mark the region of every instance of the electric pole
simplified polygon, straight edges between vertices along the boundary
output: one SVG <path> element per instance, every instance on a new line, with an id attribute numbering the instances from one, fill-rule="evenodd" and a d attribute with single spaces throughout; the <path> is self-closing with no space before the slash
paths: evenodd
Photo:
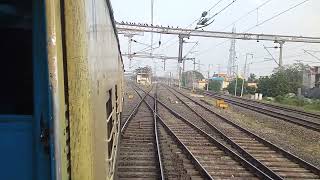
<path id="1" fill-rule="evenodd" d="M 244 73 L 242 79 L 243 77 L 242 81 L 241 92 L 241 96 L 240 94 L 241 98 L 243 96 L 244 84 L 245 80 L 247 75 L 246 76 L 247 70 L 246 72 L 247 68 L 247 63 L 248 55 L 250 55 L 253 59 L 253 54 L 249 53 L 246 53 L 246 56 L 244 68 Z"/>
<path id="2" fill-rule="evenodd" d="M 237 96 L 237 91 L 238 77 L 238 65 L 236 65 L 232 68 L 234 69 L 236 66 L 236 73 L 234 70 L 233 73 L 234 73 L 236 78 L 235 81 L 236 79 L 235 84 L 234 91 L 235 89 L 234 95 Z"/>
<path id="3" fill-rule="evenodd" d="M 209 82 L 210 76 L 210 66 L 213 67 L 213 64 L 208 64 L 208 71 L 207 84 L 207 88 L 206 88 L 208 92 L 209 88 L 208 90 L 209 84 L 210 80 Z"/>
<path id="4" fill-rule="evenodd" d="M 178 36 L 179 38 L 179 50 L 178 54 L 179 52 L 178 56 L 179 72 L 179 88 L 180 88 L 182 81 L 182 76 L 181 67 L 181 63 L 183 63 L 183 71 L 184 73 L 185 64 L 182 56 L 183 50 L 183 40 L 184 42 L 183 38 L 187 37 L 184 35 L 180 35 Z"/>
<path id="5" fill-rule="evenodd" d="M 282 60 L 283 56 L 283 47 L 284 41 L 280 41 L 279 43 L 280 45 L 279 49 L 280 48 L 279 62 L 279 67 L 282 67 L 283 65 L 283 58 Z"/>
<path id="6" fill-rule="evenodd" d="M 247 72 L 248 74 L 247 68 L 248 70 L 248 65 L 247 60 L 248 62 L 248 57 L 249 55 L 253 58 L 254 55 L 251 53 L 246 53 L 246 57 L 244 67 L 244 73 L 243 73 L 245 80 L 247 77 Z"/>
<path id="7" fill-rule="evenodd" d="M 132 39 L 134 35 L 132 34 L 125 34 L 124 36 L 128 38 L 128 52 L 129 64 L 129 68 L 131 71 L 132 65 L 131 67 L 132 59 Z"/>
<path id="8" fill-rule="evenodd" d="M 235 35 L 233 34 L 232 37 L 231 42 L 231 46 L 229 50 L 229 56 L 228 67 L 227 74 L 230 78 L 231 77 L 233 73 L 231 72 L 234 72 L 235 63 L 236 55 L 236 48 L 235 50 L 236 42 Z M 236 32 L 236 28 L 234 27 L 233 26 L 232 33 L 234 33 Z"/>
<path id="9" fill-rule="evenodd" d="M 279 47 L 277 46 L 271 47 L 267 47 L 263 45 L 264 47 L 264 48 L 272 58 L 278 65 L 280 67 L 284 66 L 283 65 L 283 44 L 286 42 L 282 41 L 280 41 L 276 43 L 279 43 Z M 278 48 L 280 49 L 279 60 L 279 61 L 276 60 L 268 49 L 268 48 L 272 48 L 276 49 Z"/>
<path id="10" fill-rule="evenodd" d="M 164 62 L 163 67 L 164 71 L 166 71 L 166 59 L 163 59 L 163 64 Z"/>
<path id="11" fill-rule="evenodd" d="M 192 80 L 192 88 L 194 93 L 194 89 L 195 89 L 194 85 L 195 81 L 194 83 L 195 77 L 195 71 L 196 61 L 194 58 L 193 63 L 193 67 Z"/>

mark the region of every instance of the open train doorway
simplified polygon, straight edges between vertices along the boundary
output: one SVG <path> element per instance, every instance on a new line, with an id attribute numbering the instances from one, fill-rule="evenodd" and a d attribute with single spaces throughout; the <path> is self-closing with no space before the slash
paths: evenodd
<path id="1" fill-rule="evenodd" d="M 1 87 L 0 92 L 0 166 L 1 171 L 0 179 L 20 180 L 21 179 L 27 180 L 50 179 L 51 166 L 51 152 L 52 146 L 49 139 L 50 133 L 50 115 L 47 62 L 45 25 L 44 14 L 44 1 L 27 0 L 29 1 L 12 0 L 10 1 L 0 1 L 0 43 L 1 55 L 0 78 Z"/>

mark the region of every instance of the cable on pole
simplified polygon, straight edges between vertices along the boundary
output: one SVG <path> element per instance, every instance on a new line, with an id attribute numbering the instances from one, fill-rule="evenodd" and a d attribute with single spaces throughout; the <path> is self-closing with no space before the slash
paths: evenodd
<path id="1" fill-rule="evenodd" d="M 216 3 L 211 7 L 210 7 L 208 11 L 206 11 L 207 13 L 211 11 L 213 9 L 223 1 L 225 0 L 220 0 Z M 194 21 L 184 28 L 187 28 L 191 26 L 195 23 L 201 19 L 201 17 L 194 20 Z M 163 43 L 162 42 L 162 46 L 166 44 L 175 38 L 170 38 L 170 39 Z M 173 45 L 179 41 L 177 39 L 176 41 L 169 45 L 163 48 L 167 48 Z"/>
<path id="2" fill-rule="evenodd" d="M 258 24 L 257 24 L 250 28 L 243 32 L 247 32 L 267 22 L 287 12 L 307 2 L 311 0 L 305 0 L 301 2 L 281 12 L 269 18 Z"/>
<path id="3" fill-rule="evenodd" d="M 289 11 L 305 3 L 310 0 L 306 0 L 304 1 L 299 3 L 275 15 L 270 18 L 269 18 L 258 24 L 257 24 L 243 32 L 244 33 L 249 31 L 269 21 Z M 213 48 L 215 48 L 220 46 L 226 42 L 228 42 L 228 40 L 226 40 L 222 42 L 217 44 L 218 45 L 213 46 Z M 212 49 L 212 47 L 211 47 L 207 49 L 198 54 L 198 56 L 202 54 L 207 52 Z M 259 6 L 265 5 L 263 4 Z"/>
<path id="4" fill-rule="evenodd" d="M 212 19 L 221 13 L 237 1 L 238 0 L 233 0 L 233 1 L 223 8 L 218 12 L 216 13 L 212 16 L 208 18 L 206 18 L 206 17 L 208 13 L 209 12 L 205 11 L 203 12 L 201 17 L 195 29 L 198 29 L 209 26 L 211 24 L 214 22 L 214 19 Z M 219 0 L 218 4 L 220 2 Z"/>
<path id="5" fill-rule="evenodd" d="M 257 10 L 261 8 L 273 0 L 268 0 L 266 1 L 252 10 L 243 15 L 244 16 L 239 17 L 239 18 L 228 25 L 220 30 L 221 31 L 223 31 L 236 23 L 240 21 L 244 18 L 246 17 Z"/>

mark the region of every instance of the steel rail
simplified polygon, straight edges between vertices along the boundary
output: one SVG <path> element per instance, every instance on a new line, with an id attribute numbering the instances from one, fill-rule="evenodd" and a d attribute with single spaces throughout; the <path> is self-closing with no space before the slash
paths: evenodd
<path id="1" fill-rule="evenodd" d="M 219 134 L 219 136 L 234 148 L 245 158 L 251 163 L 261 170 L 262 171 L 268 174 L 268 176 L 269 176 L 274 179 L 284 179 L 278 175 L 272 170 L 263 164 L 249 153 L 232 140 L 215 126 L 213 124 L 209 123 L 209 121 L 197 112 L 188 104 L 179 97 L 167 87 L 166 87 L 169 91 L 187 107 L 199 117 L 202 121 L 203 122 L 217 133 Z"/>
<path id="2" fill-rule="evenodd" d="M 156 87 L 154 88 L 156 88 L 154 104 L 153 114 L 154 116 L 154 130 L 156 139 L 156 143 L 158 156 L 158 160 L 160 165 L 160 169 L 161 179 L 163 180 L 165 179 L 163 167 L 160 148 L 159 139 L 157 124 L 157 105 L 156 101 L 157 93 L 157 85 L 155 85 Z M 144 102 L 148 105 L 146 101 Z"/>
<path id="3" fill-rule="evenodd" d="M 249 99 L 247 99 L 239 97 L 229 97 L 222 94 L 212 92 L 204 90 L 197 90 L 197 91 L 209 96 L 211 95 L 215 96 L 219 96 L 220 98 L 224 99 L 224 97 L 233 99 L 231 98 L 237 99 L 240 101 L 246 101 L 262 105 L 263 106 L 274 108 L 298 114 L 306 116 L 313 118 L 319 119 L 320 122 L 320 114 L 316 113 L 308 112 L 301 110 L 288 107 L 280 106 L 281 105 L 270 104 L 253 100 Z M 190 88 L 185 87 L 181 87 L 188 90 L 190 90 Z"/>
<path id="4" fill-rule="evenodd" d="M 225 117 L 221 116 L 223 115 L 218 114 L 207 107 L 198 102 L 187 96 L 175 89 L 174 90 L 190 100 L 203 108 L 217 116 L 223 120 L 237 128 L 246 133 L 260 142 L 276 151 L 281 153 L 282 154 L 287 158 L 303 166 L 303 167 L 320 176 L 320 169 L 313 165 L 305 161 L 293 154 L 277 146 L 269 141 L 268 141 L 252 132 L 236 124 L 230 120 Z"/>
<path id="5" fill-rule="evenodd" d="M 188 156 L 188 157 L 192 157 L 190 159 L 195 165 L 200 172 L 200 173 L 203 177 L 207 179 L 211 179 L 213 180 L 213 178 L 209 173 L 200 163 L 192 153 L 187 147 L 176 135 L 172 130 L 164 121 L 157 113 L 157 118 L 161 121 L 159 121 L 167 131 L 175 140 L 178 144 L 184 151 Z"/>
<path id="6" fill-rule="evenodd" d="M 210 175 L 205 169 L 191 152 L 186 146 L 183 142 L 180 141 L 180 140 L 173 132 L 164 122 L 160 116 L 158 114 L 156 110 L 155 113 L 156 118 L 160 120 L 160 122 L 167 131 L 175 140 L 182 149 L 187 155 L 190 159 L 196 166 L 202 176 L 207 179 L 213 179 Z M 155 110 L 157 107 L 156 98 L 149 95 L 150 97 L 154 99 L 155 105 Z M 152 110 L 152 107 L 148 104 L 144 98 L 144 100 L 150 110 Z M 139 96 L 142 98 L 140 95 Z M 138 88 L 140 88 L 139 86 Z"/>
<path id="7" fill-rule="evenodd" d="M 210 135 L 199 128 L 191 122 L 169 107 L 159 100 L 157 98 L 156 101 L 162 105 L 164 107 L 172 114 L 176 117 L 181 120 L 200 133 L 207 138 L 210 142 L 230 156 L 252 172 L 259 177 L 265 179 L 273 179 L 273 178 L 252 164 L 232 150 L 223 144 L 218 141 Z M 153 97 L 149 93 L 148 96 Z M 159 115 L 157 116 L 160 118 L 161 118 Z"/>
<path id="8" fill-rule="evenodd" d="M 312 130 L 320 132 L 320 123 L 318 123 L 302 119 L 302 118 L 291 116 L 293 115 L 286 114 L 279 112 L 270 110 L 265 108 L 252 105 L 247 103 L 247 104 L 235 101 L 236 100 L 226 99 L 228 98 L 223 98 L 225 101 L 238 106 L 252 110 L 266 115 L 276 118 L 299 125 Z M 220 98 L 222 97 L 208 93 L 205 92 L 204 94 L 215 98 Z"/>
<path id="9" fill-rule="evenodd" d="M 313 118 L 319 119 L 320 122 L 320 114 L 309 112 L 307 112 L 302 110 L 286 107 L 278 105 L 272 104 L 270 104 L 253 100 L 249 99 L 247 99 L 239 97 L 228 97 L 221 94 L 205 91 L 206 93 L 216 95 L 221 97 L 232 98 L 236 99 L 240 101 L 247 101 L 253 103 L 259 104 L 260 105 L 269 107 L 282 110 L 289 112 L 290 112 L 306 116 Z"/>
<path id="10" fill-rule="evenodd" d="M 162 160 L 161 155 L 159 140 L 157 129 L 157 125 L 156 110 L 156 103 L 154 104 L 154 108 L 153 110 L 145 100 L 146 96 L 151 92 L 152 88 L 151 89 L 150 91 L 146 92 L 144 90 L 145 95 L 142 97 L 138 91 L 134 88 L 133 88 L 137 93 L 143 102 L 146 103 L 147 106 L 153 113 L 154 126 L 155 140 L 156 144 L 155 144 L 157 151 L 158 152 L 156 152 L 159 165 L 160 175 L 161 180 L 165 180 L 165 178 L 164 173 Z"/>
<path id="11" fill-rule="evenodd" d="M 136 91 L 137 90 L 133 88 L 137 93 L 141 98 L 141 100 L 139 102 L 131 112 L 129 116 L 126 120 L 121 129 L 121 133 L 125 133 L 124 132 L 127 127 L 127 125 L 129 122 L 136 114 L 143 101 L 143 99 L 148 95 L 146 95 L 143 97 L 140 96 L 140 94 Z M 149 93 L 151 91 L 150 89 Z"/>

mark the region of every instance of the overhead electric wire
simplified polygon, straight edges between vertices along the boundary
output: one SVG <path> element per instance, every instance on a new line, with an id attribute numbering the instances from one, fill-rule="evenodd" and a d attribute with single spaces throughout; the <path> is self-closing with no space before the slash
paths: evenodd
<path id="1" fill-rule="evenodd" d="M 247 32 L 267 22 L 287 12 L 307 2 L 311 0 L 305 0 L 301 2 L 281 12 L 267 19 L 262 22 L 257 24 L 254 26 L 250 28 L 243 32 Z"/>
<path id="2" fill-rule="evenodd" d="M 268 0 L 266 1 L 252 10 L 248 12 L 244 15 L 239 18 L 235 21 L 227 26 L 220 31 L 222 31 L 239 21 L 253 12 L 257 9 L 258 9 L 264 6 L 271 1 L 273 0 Z M 226 42 L 230 41 L 228 39 L 226 40 L 222 41 L 224 42 L 219 43 L 215 46 L 214 47 L 214 48 L 218 47 Z M 210 48 L 212 47 L 209 48 L 205 50 L 200 53 L 199 54 L 199 55 L 204 53 L 212 49 Z"/>
<path id="3" fill-rule="evenodd" d="M 184 55 L 184 59 L 189 53 L 191 53 L 194 48 L 198 45 L 198 42 L 197 42 L 193 45 L 195 46 L 191 46 L 193 47 Z"/>
<path id="4" fill-rule="evenodd" d="M 209 18 L 211 19 L 216 16 L 220 14 L 222 12 L 229 7 L 238 0 L 234 0 L 226 6 L 217 13 L 215 14 L 211 17 Z"/>
<path id="5" fill-rule="evenodd" d="M 131 39 L 132 42 L 146 46 L 150 46 L 150 44 L 143 43 L 133 39 Z"/>
<path id="6" fill-rule="evenodd" d="M 148 46 L 142 49 L 135 52 L 133 53 L 138 53 L 147 51 L 151 50 L 151 45 L 148 45 Z M 156 49 L 160 47 L 153 47 L 152 49 L 154 49 L 152 50 Z M 158 44 L 156 43 L 152 44 L 154 45 Z"/>
<path id="7" fill-rule="evenodd" d="M 301 60 L 296 60 L 294 61 L 301 62 L 312 63 L 312 64 L 316 63 L 320 63 L 320 62 L 313 61 Z"/>
<path id="8" fill-rule="evenodd" d="M 198 29 L 202 28 L 201 29 L 210 25 L 215 21 L 213 19 L 210 23 L 209 21 L 214 18 L 214 17 L 218 15 L 233 4 L 234 3 L 238 0 L 234 0 L 218 12 L 216 13 L 212 16 L 211 17 L 202 19 L 203 21 L 205 20 L 204 24 L 201 23 L 204 23 L 200 21 L 197 25 L 202 25 L 198 27 L 198 26 L 194 29 Z M 192 32 L 191 30 L 190 34 Z"/>
<path id="9" fill-rule="evenodd" d="M 306 56 L 306 54 L 298 54 L 294 55 L 284 56 L 283 58 L 289 59 L 290 58 L 294 58 L 304 56 Z"/>
<path id="10" fill-rule="evenodd" d="M 214 8 L 221 2 L 224 0 L 220 0 L 210 8 L 207 12 L 209 12 Z"/>
<path id="11" fill-rule="evenodd" d="M 220 0 L 211 7 L 209 9 L 207 12 L 209 12 L 219 4 L 223 1 L 225 0 Z M 187 28 L 193 25 L 193 24 L 201 19 L 201 17 L 194 20 L 194 21 L 184 28 Z M 179 41 L 177 39 L 175 42 L 171 43 L 171 44 L 164 47 L 162 48 L 167 48 L 173 45 Z M 163 43 L 162 45 L 164 45 L 168 43 L 169 42 L 175 38 L 170 38 L 170 39 Z"/>
<path id="12" fill-rule="evenodd" d="M 238 22 L 247 16 L 254 12 L 258 9 L 264 6 L 273 0 L 268 0 L 266 1 L 257 7 L 252 10 L 248 12 L 247 13 L 236 20 L 219 31 L 224 31 L 224 30 Z"/>
<path id="13" fill-rule="evenodd" d="M 265 23 L 285 13 L 305 3 L 310 0 L 306 0 L 304 1 L 299 3 L 279 13 L 267 19 L 262 22 L 257 24 L 243 32 L 241 33 L 245 33 Z M 228 41 L 229 40 L 226 40 L 214 46 L 214 48 L 218 47 Z M 212 49 L 212 48 L 212 47 L 205 50 L 200 53 L 199 54 L 198 56 Z"/>
<path id="14" fill-rule="evenodd" d="M 210 50 L 211 50 L 220 46 L 229 41 L 229 39 L 227 39 L 217 44 L 212 48 L 213 47 L 210 47 L 204 50 L 197 54 L 199 55 L 196 56 L 199 56 L 209 51 Z"/>

